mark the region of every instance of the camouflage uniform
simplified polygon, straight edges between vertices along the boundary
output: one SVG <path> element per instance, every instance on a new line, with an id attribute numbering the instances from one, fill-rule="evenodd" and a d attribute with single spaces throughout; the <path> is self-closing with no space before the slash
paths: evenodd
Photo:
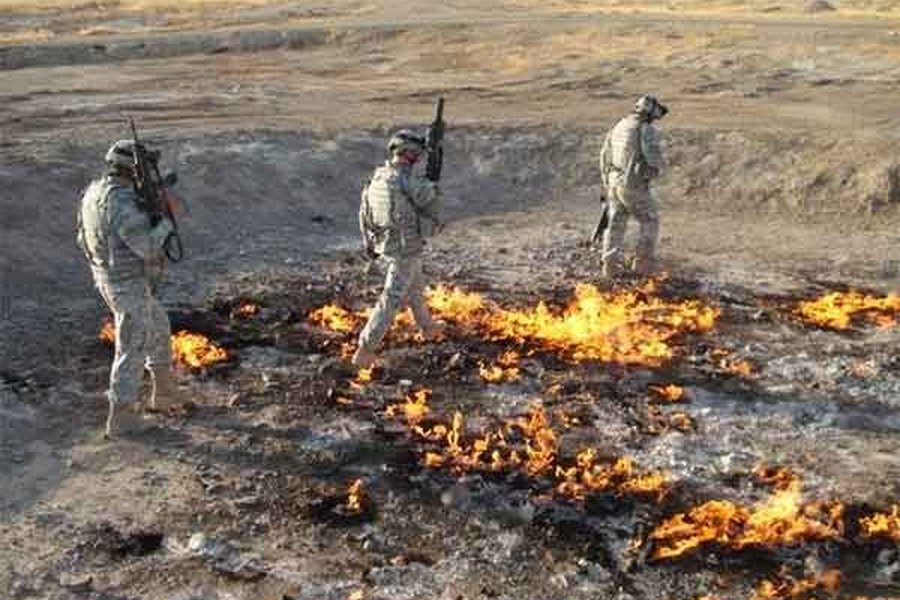
<path id="1" fill-rule="evenodd" d="M 161 277 L 165 258 L 162 246 L 172 229 L 172 223 L 164 218 L 154 228 L 147 214 L 138 207 L 137 200 L 130 178 L 108 175 L 91 183 L 80 202 L 78 241 L 90 262 L 95 285 L 115 318 L 115 356 L 110 375 L 108 398 L 112 404 L 126 404 L 136 402 L 139 398 L 144 368 L 169 371 L 170 366 L 170 325 L 166 312 L 153 293 Z"/>
<path id="2" fill-rule="evenodd" d="M 376 170 L 369 184 L 363 192 L 359 215 L 360 229 L 371 253 L 379 255 L 386 264 L 387 273 L 383 290 L 374 310 L 359 337 L 359 346 L 373 352 L 378 347 L 391 325 L 397 312 L 405 305 L 410 305 L 417 326 L 427 334 L 433 329 L 433 322 L 423 296 L 424 282 L 422 267 L 422 256 L 426 238 L 432 235 L 438 222 L 437 213 L 440 195 L 437 185 L 412 173 L 412 166 L 389 161 Z"/>
<path id="3" fill-rule="evenodd" d="M 649 121 L 636 113 L 620 120 L 606 136 L 601 153 L 601 172 L 609 204 L 609 225 L 603 235 L 603 268 L 605 276 L 614 276 L 620 273 L 624 265 L 624 240 L 629 214 L 639 222 L 639 230 L 634 268 L 637 273 L 644 274 L 652 270 L 659 229 L 657 201 L 649 184 L 665 168 L 659 132 Z"/>

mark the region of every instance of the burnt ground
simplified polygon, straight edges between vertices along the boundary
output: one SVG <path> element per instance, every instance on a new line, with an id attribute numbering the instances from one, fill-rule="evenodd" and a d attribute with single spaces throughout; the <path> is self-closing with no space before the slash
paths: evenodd
<path id="1" fill-rule="evenodd" d="M 863 539 L 853 519 L 897 501 L 898 329 L 857 325 L 847 333 L 808 327 L 789 316 L 794 301 L 847 286 L 886 292 L 896 289 L 897 118 L 889 99 L 896 91 L 897 22 L 879 19 L 761 14 L 603 14 L 564 4 L 490 11 L 455 2 L 412 23 L 390 2 L 383 13 L 305 15 L 300 23 L 266 16 L 240 31 L 241 20 L 200 29 L 75 34 L 61 25 L 60 39 L 3 46 L 0 276 L 3 318 L 0 328 L 0 588 L 9 598 L 697 598 L 750 598 L 759 582 L 786 567 L 797 578 L 840 567 L 847 597 L 895 597 L 897 552 L 892 545 Z M 381 157 L 383 138 L 394 125 L 425 123 L 435 94 L 447 94 L 449 126 L 445 185 L 450 226 L 427 252 L 430 278 L 480 292 L 506 305 L 562 304 L 577 283 L 597 280 L 597 255 L 585 245 L 595 214 L 596 155 L 603 130 L 648 88 L 674 108 L 664 124 L 673 168 L 662 184 L 662 296 L 702 299 L 723 311 L 714 331 L 680 338 L 674 360 L 655 368 L 567 362 L 547 353 L 526 359 L 518 383 L 484 384 L 476 365 L 507 348 L 460 327 L 438 344 L 392 343 L 373 382 L 359 389 L 338 354 L 343 338 L 308 325 L 307 311 L 332 300 L 359 309 L 374 299 L 379 281 L 363 276 L 354 231 L 359 184 Z M 74 204 L 109 141 L 123 135 L 122 115 L 135 116 L 180 173 L 192 213 L 183 220 L 189 256 L 172 270 L 163 293 L 176 324 L 208 334 L 235 354 L 228 366 L 178 375 L 196 403 L 186 416 L 155 419 L 157 427 L 136 439 L 104 444 L 98 436 L 110 350 L 95 338 L 103 313 L 71 238 Z M 425 386 L 437 417 L 465 412 L 470 434 L 541 405 L 551 414 L 575 414 L 579 424 L 559 428 L 564 455 L 591 444 L 606 458 L 630 456 L 643 468 L 664 471 L 674 486 L 662 501 L 599 495 L 581 505 L 553 496 L 550 478 L 479 472 L 462 475 L 421 466 L 422 443 L 384 415 L 384 407 Z M 806 498 L 846 502 L 848 526 L 839 540 L 749 551 L 712 546 L 678 561 L 653 562 L 647 533 L 667 516 L 713 498 L 751 504 L 770 493 L 749 475 L 759 461 L 788 466 L 801 477 Z M 685 431 L 654 431 L 649 384 L 683 384 L 690 402 L 660 412 L 686 411 L 696 424 Z M 340 508 L 348 484 L 362 478 L 370 502 L 359 517 Z M 725 372 L 717 350 L 755 366 L 748 376 Z M 263 307 L 252 319 L 234 318 L 231 308 L 247 299 Z"/>

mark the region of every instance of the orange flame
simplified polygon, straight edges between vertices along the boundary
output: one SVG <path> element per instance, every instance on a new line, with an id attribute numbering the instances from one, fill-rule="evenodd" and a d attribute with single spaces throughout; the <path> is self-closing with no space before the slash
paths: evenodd
<path id="1" fill-rule="evenodd" d="M 389 418 L 396 417 L 400 412 L 405 416 L 407 426 L 414 429 L 425 418 L 430 411 L 428 401 L 430 397 L 431 391 L 427 389 L 423 389 L 415 392 L 411 395 L 406 397 L 406 401 L 402 404 L 389 405 L 386 409 L 385 416 Z"/>
<path id="2" fill-rule="evenodd" d="M 363 319 L 360 314 L 352 313 L 336 305 L 331 304 L 320 307 L 309 314 L 308 319 L 313 323 L 324 328 L 341 333 L 350 333 L 359 326 Z"/>
<path id="3" fill-rule="evenodd" d="M 900 311 L 900 296 L 893 294 L 879 297 L 855 291 L 847 292 L 831 292 L 817 299 L 800 302 L 794 312 L 805 322 L 824 327 L 840 330 L 850 329 L 853 318 L 860 317 L 882 328 L 896 326 L 896 318 Z"/>
<path id="4" fill-rule="evenodd" d="M 111 345 L 115 345 L 115 325 L 111 319 L 108 318 L 104 320 L 98 336 L 101 341 L 106 344 Z"/>
<path id="5" fill-rule="evenodd" d="M 439 424 L 427 430 L 419 425 L 427 411 L 425 394 L 406 399 L 407 403 L 388 407 L 389 416 L 396 416 L 402 412 L 414 433 L 426 440 L 443 444 L 441 450 L 424 452 L 423 463 L 428 468 L 445 468 L 458 472 L 481 470 L 491 472 L 518 471 L 530 477 L 553 477 L 559 482 L 554 486 L 557 494 L 580 501 L 592 493 L 608 491 L 624 494 L 661 498 L 668 487 L 663 474 L 639 472 L 630 458 L 621 458 L 609 466 L 598 463 L 593 448 L 580 452 L 572 466 L 565 468 L 560 465 L 558 437 L 551 427 L 548 415 L 541 407 L 534 407 L 528 415 L 506 422 L 503 427 L 483 433 L 471 441 L 467 440 L 465 422 L 462 413 L 456 411 L 450 425 Z M 519 447 L 513 447 L 508 436 L 520 437 Z"/>
<path id="6" fill-rule="evenodd" d="M 656 393 L 663 401 L 671 403 L 678 403 L 685 399 L 685 392 L 684 388 L 675 384 L 669 384 L 665 386 L 650 386 L 650 389 Z"/>
<path id="7" fill-rule="evenodd" d="M 172 357 L 174 361 L 191 368 L 201 368 L 229 360 L 231 357 L 228 351 L 212 342 L 209 338 L 201 334 L 181 330 L 171 336 L 170 342 Z M 98 336 L 100 340 L 109 345 L 115 345 L 115 328 L 112 320 L 106 319 Z"/>
<path id="8" fill-rule="evenodd" d="M 658 560 L 677 557 L 710 543 L 715 543 L 735 549 L 755 547 L 792 546 L 805 541 L 833 539 L 843 534 L 843 505 L 839 503 L 819 503 L 801 504 L 800 481 L 793 481 L 787 489 L 778 490 L 769 498 L 750 509 L 735 504 L 729 501 L 713 500 L 693 509 L 687 513 L 675 515 L 658 526 L 650 536 L 656 543 L 653 558 Z"/>
<path id="9" fill-rule="evenodd" d="M 531 309 L 507 309 L 485 300 L 481 295 L 441 285 L 427 291 L 427 303 L 438 317 L 497 341 L 509 341 L 519 344 L 527 342 L 543 350 L 556 352 L 573 360 L 595 360 L 633 364 L 658 365 L 673 356 L 672 339 L 683 333 L 707 331 L 713 327 L 719 314 L 718 310 L 696 301 L 668 301 L 655 296 L 655 285 L 651 282 L 641 288 L 633 291 L 603 292 L 589 284 L 577 284 L 573 300 L 560 311 L 551 310 L 543 301 Z M 312 322 L 337 332 L 349 333 L 361 324 L 365 313 L 353 313 L 334 305 L 326 305 L 312 312 L 309 317 Z M 399 321 L 401 325 L 408 318 L 402 315 Z"/>
<path id="10" fill-rule="evenodd" d="M 226 350 L 218 346 L 204 335 L 181 330 L 171 337 L 171 348 L 173 359 L 180 363 L 193 368 L 200 368 L 205 367 L 228 360 L 230 356 Z"/>
<path id="11" fill-rule="evenodd" d="M 890 513 L 876 513 L 870 516 L 861 518 L 859 522 L 863 536 L 869 538 L 879 538 L 894 541 L 900 541 L 900 504 L 893 506 Z"/>
<path id="12" fill-rule="evenodd" d="M 260 308 L 259 306 L 253 303 L 249 302 L 245 302 L 240 305 L 234 309 L 233 313 L 236 317 L 243 318 L 247 318 L 251 317 L 255 315 L 259 312 Z"/>
<path id="13" fill-rule="evenodd" d="M 356 479 L 349 487 L 347 493 L 347 500 L 346 505 L 348 510 L 357 513 L 361 512 L 364 498 L 364 494 L 363 483 L 361 479 Z"/>

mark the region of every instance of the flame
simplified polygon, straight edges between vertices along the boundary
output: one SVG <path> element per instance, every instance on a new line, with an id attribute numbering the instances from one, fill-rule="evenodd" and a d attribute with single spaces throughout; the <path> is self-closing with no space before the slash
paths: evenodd
<path id="1" fill-rule="evenodd" d="M 693 417 L 684 412 L 679 411 L 666 413 L 662 411 L 656 406 L 648 406 L 646 414 L 646 422 L 642 423 L 641 427 L 641 431 L 649 435 L 660 435 L 672 430 L 679 431 L 683 433 L 694 431 L 696 428 L 696 422 Z"/>
<path id="2" fill-rule="evenodd" d="M 233 314 L 238 317 L 243 318 L 247 318 L 251 317 L 255 315 L 259 312 L 260 308 L 259 306 L 253 303 L 249 302 L 245 302 L 240 305 L 234 309 Z"/>
<path id="3" fill-rule="evenodd" d="M 752 600 L 804 600 L 808 598 L 817 598 L 822 597 L 816 592 L 824 592 L 829 595 L 835 596 L 841 584 L 842 576 L 841 572 L 835 568 L 823 572 L 817 576 L 813 576 L 798 580 L 791 577 L 783 572 L 777 580 L 763 580 L 757 588 Z"/>
<path id="4" fill-rule="evenodd" d="M 429 450 L 423 454 L 423 464 L 429 468 L 446 468 L 458 473 L 470 471 L 502 472 L 515 471 L 532 478 L 548 477 L 557 480 L 553 487 L 559 495 L 582 502 L 589 494 L 608 491 L 623 494 L 661 498 L 667 489 L 667 482 L 663 474 L 642 472 L 636 468 L 632 459 L 627 457 L 621 458 L 611 464 L 599 463 L 595 449 L 585 449 L 578 454 L 573 465 L 565 467 L 560 463 L 558 436 L 551 426 L 550 418 L 542 407 L 536 406 L 527 415 L 507 421 L 499 428 L 483 432 L 472 440 L 467 435 L 464 415 L 459 412 L 454 413 L 451 424 L 439 424 L 427 429 L 419 425 L 430 410 L 427 405 L 428 392 L 423 390 L 407 398 L 405 403 L 389 406 L 386 415 L 392 417 L 403 414 L 411 430 L 422 439 L 441 444 L 439 451 Z"/>
<path id="5" fill-rule="evenodd" d="M 861 518 L 859 522 L 863 536 L 867 538 L 880 538 L 900 542 L 900 503 L 893 506 L 890 513 L 876 513 L 870 516 Z"/>
<path id="6" fill-rule="evenodd" d="M 373 368 L 363 368 L 359 369 L 354 380 L 350 382 L 350 386 L 355 389 L 360 389 L 365 387 L 369 383 L 371 383 L 373 374 Z"/>
<path id="7" fill-rule="evenodd" d="M 604 292 L 589 284 L 579 284 L 575 290 L 575 298 L 560 312 L 554 312 L 542 302 L 532 309 L 518 310 L 496 308 L 485 315 L 480 324 L 491 338 L 519 343 L 530 342 L 543 349 L 555 351 L 576 361 L 595 360 L 633 364 L 658 365 L 672 356 L 673 351 L 669 343 L 679 332 L 711 330 L 719 313 L 716 309 L 691 301 L 671 303 L 651 295 L 651 288 L 647 287 L 636 291 Z M 444 314 L 444 318 L 451 319 L 456 316 Z"/>
<path id="8" fill-rule="evenodd" d="M 509 341 L 518 344 L 529 343 L 541 350 L 555 352 L 575 361 L 595 360 L 633 364 L 658 365 L 673 356 L 672 339 L 683 333 L 707 331 L 714 326 L 720 311 L 694 300 L 682 301 L 668 301 L 655 296 L 655 284 L 651 282 L 636 291 L 602 292 L 591 284 L 576 285 L 574 299 L 561 310 L 553 310 L 541 301 L 533 308 L 509 309 L 488 301 L 479 294 L 441 285 L 428 290 L 426 294 L 429 307 L 440 318 L 454 323 L 465 331 L 478 334 L 495 341 Z M 365 312 L 353 313 L 335 305 L 326 305 L 312 312 L 309 317 L 312 322 L 337 332 L 348 333 L 360 326 L 365 317 Z M 402 312 L 397 322 L 402 326 L 409 318 Z"/>
<path id="9" fill-rule="evenodd" d="M 793 480 L 787 488 L 778 490 L 770 497 L 750 509 L 735 504 L 729 501 L 713 500 L 682 514 L 678 514 L 665 521 L 654 530 L 650 537 L 656 542 L 653 558 L 658 560 L 677 557 L 711 543 L 715 543 L 737 550 L 752 547 L 792 546 L 805 541 L 833 539 L 843 534 L 843 505 L 839 503 L 816 503 L 802 504 L 799 480 Z"/>
<path id="10" fill-rule="evenodd" d="M 204 335 L 181 330 L 171 337 L 171 348 L 173 359 L 189 367 L 196 368 L 206 367 L 230 359 L 229 353 L 224 349 L 218 346 Z"/>
<path id="11" fill-rule="evenodd" d="M 212 342 L 209 338 L 201 334 L 181 330 L 170 337 L 170 342 L 172 357 L 174 361 L 191 368 L 198 368 L 207 367 L 230 359 L 231 357 L 228 351 Z M 112 320 L 106 319 L 103 323 L 98 338 L 106 344 L 115 345 L 115 328 Z"/>
<path id="12" fill-rule="evenodd" d="M 777 490 L 789 490 L 794 486 L 799 484 L 799 477 L 787 467 L 779 466 L 771 466 L 765 463 L 760 463 L 753 468 L 753 474 L 757 480 L 761 483 L 772 485 Z"/>
<path id="13" fill-rule="evenodd" d="M 347 600 L 364 600 L 365 594 L 362 590 L 354 590 L 347 598 Z"/>
<path id="14" fill-rule="evenodd" d="M 348 487 L 347 494 L 347 499 L 346 506 L 349 511 L 358 513 L 362 511 L 363 507 L 364 494 L 363 483 L 361 479 L 357 479 Z"/>
<path id="15" fill-rule="evenodd" d="M 860 317 L 882 328 L 896 326 L 896 317 L 900 310 L 900 296 L 893 294 L 885 296 L 875 296 L 856 291 L 832 292 L 814 300 L 801 301 L 793 311 L 802 320 L 808 323 L 837 330 L 850 329 L 853 318 Z"/>
<path id="16" fill-rule="evenodd" d="M 677 403 L 683 401 L 685 398 L 685 392 L 684 388 L 675 384 L 669 384 L 665 386 L 650 386 L 650 389 L 656 393 L 663 401 L 671 403 Z"/>
<path id="17" fill-rule="evenodd" d="M 330 330 L 342 333 L 349 333 L 355 330 L 363 322 L 363 317 L 358 313 L 353 313 L 336 305 L 330 304 L 321 307 L 310 313 L 308 317 L 309 321 L 317 325 Z"/>
<path id="18" fill-rule="evenodd" d="M 564 481 L 557 485 L 556 490 L 560 495 L 583 501 L 588 494 L 610 491 L 635 495 L 655 497 L 659 501 L 667 490 L 666 478 L 661 473 L 642 473 L 637 471 L 631 457 L 622 457 L 609 466 L 596 463 L 596 451 L 592 449 L 585 449 L 578 454 L 574 466 L 567 468 L 557 467 L 557 476 Z"/>
<path id="19" fill-rule="evenodd" d="M 411 428 L 417 427 L 430 411 L 428 403 L 431 393 L 429 389 L 421 389 L 406 397 L 406 401 L 402 404 L 389 405 L 386 409 L 385 416 L 389 418 L 396 417 L 400 412 L 404 415 L 407 425 Z"/>
<path id="20" fill-rule="evenodd" d="M 104 319 L 98 338 L 104 343 L 110 345 L 115 345 L 115 326 L 112 320 L 108 318 Z"/>
<path id="21" fill-rule="evenodd" d="M 520 370 L 518 366 L 519 358 L 519 354 L 515 351 L 511 350 L 505 352 L 498 357 L 495 364 L 488 366 L 481 362 L 479 364 L 479 374 L 483 381 L 490 383 L 509 381 L 517 381 L 520 375 Z"/>

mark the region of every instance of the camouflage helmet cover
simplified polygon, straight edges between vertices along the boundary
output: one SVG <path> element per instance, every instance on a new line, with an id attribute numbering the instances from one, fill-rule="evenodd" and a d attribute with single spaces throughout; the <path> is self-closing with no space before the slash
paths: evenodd
<path id="1" fill-rule="evenodd" d="M 640 116 L 650 119 L 659 119 L 665 116 L 668 112 L 668 108 L 664 105 L 653 95 L 645 94 L 640 97 L 635 103 L 634 112 Z"/>
<path id="2" fill-rule="evenodd" d="M 135 144 L 133 140 L 124 139 L 117 141 L 110 147 L 105 156 L 105 160 L 108 165 L 129 168 L 133 167 L 134 163 L 134 150 Z"/>
<path id="3" fill-rule="evenodd" d="M 393 155 L 407 152 L 411 152 L 417 154 L 421 154 L 425 148 L 425 139 L 411 130 L 403 129 L 394 133 L 391 137 L 387 145 L 388 152 Z"/>

